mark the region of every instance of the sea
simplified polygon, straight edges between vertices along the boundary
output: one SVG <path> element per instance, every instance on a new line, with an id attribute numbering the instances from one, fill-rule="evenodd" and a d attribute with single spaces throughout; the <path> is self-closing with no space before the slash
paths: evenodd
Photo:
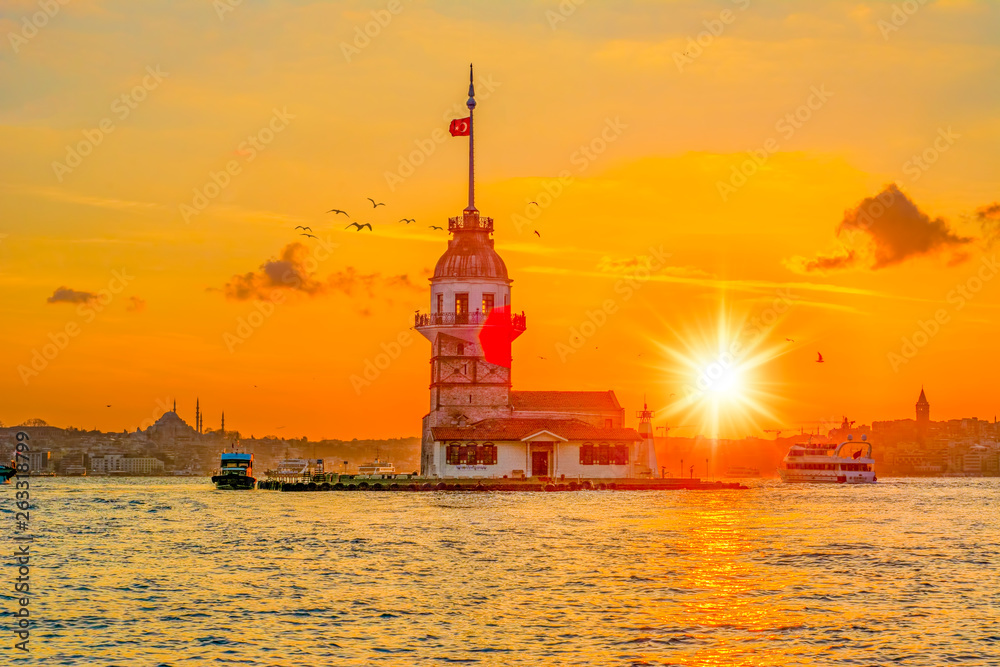
<path id="1" fill-rule="evenodd" d="M 1000 478 L 880 479 L 876 485 L 787 485 L 774 480 L 746 480 L 747 490 L 523 493 L 499 492 L 333 492 L 217 491 L 206 478 L 31 478 L 30 522 L 15 533 L 14 483 L 0 487 L 0 525 L 7 536 L 31 536 L 28 652 L 15 648 L 19 599 L 13 539 L 4 550 L 0 664 L 153 666 L 474 665 L 1000 665 Z"/>

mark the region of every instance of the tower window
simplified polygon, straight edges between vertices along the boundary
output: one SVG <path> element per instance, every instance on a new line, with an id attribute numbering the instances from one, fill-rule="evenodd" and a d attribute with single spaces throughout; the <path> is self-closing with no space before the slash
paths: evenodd
<path id="1" fill-rule="evenodd" d="M 459 293 L 455 295 L 455 311 L 456 323 L 463 323 L 467 322 L 469 305 L 469 293 Z"/>
<path id="2" fill-rule="evenodd" d="M 457 355 L 464 355 L 464 344 L 458 344 L 457 347 Z"/>
<path id="3" fill-rule="evenodd" d="M 609 418 L 605 419 L 605 428 L 609 428 L 607 429 L 613 428 L 613 419 Z"/>
<path id="4" fill-rule="evenodd" d="M 438 314 L 442 313 L 444 309 L 443 302 L 443 294 L 439 293 L 436 296 L 436 311 Z"/>
<path id="5" fill-rule="evenodd" d="M 491 293 L 484 293 L 482 296 L 482 311 L 484 315 L 488 315 L 494 307 L 494 301 L 495 295 Z"/>

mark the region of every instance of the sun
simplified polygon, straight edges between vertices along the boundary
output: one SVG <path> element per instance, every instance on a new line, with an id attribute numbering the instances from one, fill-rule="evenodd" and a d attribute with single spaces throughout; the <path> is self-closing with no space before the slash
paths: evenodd
<path id="1" fill-rule="evenodd" d="M 761 420 L 772 422 L 781 421 L 772 408 L 783 399 L 776 391 L 779 383 L 769 379 L 767 365 L 787 350 L 786 346 L 769 343 L 776 321 L 766 326 L 748 313 L 735 318 L 722 303 L 715 321 L 691 325 L 684 331 L 671 330 L 674 341 L 655 341 L 667 359 L 667 365 L 662 368 L 664 380 L 672 397 L 669 406 L 663 411 L 669 419 L 679 419 L 686 426 L 697 429 L 696 433 L 712 438 L 739 438 L 761 430 Z"/>

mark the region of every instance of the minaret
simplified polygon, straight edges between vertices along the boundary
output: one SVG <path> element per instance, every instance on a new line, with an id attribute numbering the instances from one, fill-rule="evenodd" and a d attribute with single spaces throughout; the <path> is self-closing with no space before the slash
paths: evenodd
<path id="1" fill-rule="evenodd" d="M 225 426 L 224 411 L 222 411 L 221 420 L 221 425 L 220 429 L 222 433 L 222 436 L 225 437 Z"/>
<path id="2" fill-rule="evenodd" d="M 176 415 L 176 399 L 174 399 L 173 402 L 173 406 L 172 410 Z"/>
<path id="3" fill-rule="evenodd" d="M 526 328 L 524 315 L 511 315 L 511 284 L 505 264 L 494 248 L 492 219 L 480 216 L 474 200 L 474 137 L 472 116 L 475 104 L 471 64 L 468 106 L 470 115 L 468 204 L 462 216 L 449 218 L 448 231 L 452 236 L 444 253 L 437 262 L 431 282 L 430 312 L 416 314 L 414 328 L 431 342 L 430 412 L 424 417 L 421 469 L 423 475 L 435 475 L 437 466 L 430 427 L 459 425 L 509 414 L 509 394 L 511 383 L 509 359 L 504 366 L 488 362 L 480 340 L 483 323 L 494 308 L 507 310 L 492 314 L 491 325 L 502 317 L 510 317 L 510 339 L 520 335 Z"/>
<path id="4" fill-rule="evenodd" d="M 196 398 L 196 419 L 195 429 L 197 433 L 201 434 L 201 424 L 200 403 L 200 399 Z"/>

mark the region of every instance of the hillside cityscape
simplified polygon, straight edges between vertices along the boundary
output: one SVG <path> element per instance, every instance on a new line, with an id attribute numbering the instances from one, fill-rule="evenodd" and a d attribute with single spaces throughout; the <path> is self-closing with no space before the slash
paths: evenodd
<path id="1" fill-rule="evenodd" d="M 0 424 L 0 456 L 4 461 L 13 458 L 16 432 L 23 431 L 30 435 L 32 473 L 60 475 L 173 476 L 208 476 L 218 467 L 219 453 L 238 441 L 240 449 L 255 454 L 255 467 L 260 473 L 277 468 L 281 461 L 292 459 L 321 460 L 327 471 L 354 472 L 360 465 L 378 458 L 391 462 L 400 471 L 419 470 L 420 438 L 416 436 L 391 439 L 348 440 L 241 436 L 239 430 L 226 430 L 224 414 L 217 429 L 205 428 L 204 417 L 196 403 L 192 425 L 180 416 L 175 403 L 173 409 L 163 413 L 152 425 L 132 431 L 112 432 L 55 427 L 35 418 L 9 428 Z M 1000 423 L 974 418 L 931 421 L 929 401 L 922 389 L 915 407 L 915 417 L 857 425 L 845 418 L 839 426 L 807 433 L 804 428 L 790 434 L 775 430 L 775 438 L 712 439 L 701 436 L 685 437 L 656 436 L 655 444 L 662 475 L 716 477 L 736 468 L 759 470 L 763 476 L 772 476 L 791 444 L 802 442 L 836 444 L 852 436 L 858 439 L 863 435 L 874 443 L 873 452 L 879 476 L 1000 476 Z"/>

